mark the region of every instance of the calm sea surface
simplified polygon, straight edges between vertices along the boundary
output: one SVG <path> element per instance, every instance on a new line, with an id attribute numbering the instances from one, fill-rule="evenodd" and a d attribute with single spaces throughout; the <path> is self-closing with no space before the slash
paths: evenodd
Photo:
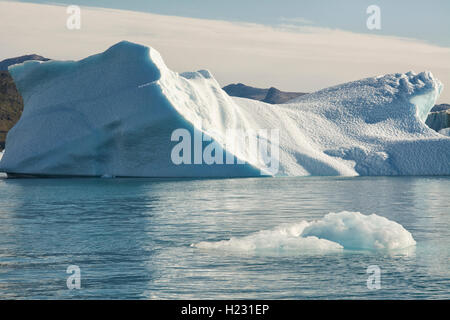
<path id="1" fill-rule="evenodd" d="M 0 179 L 0 298 L 65 299 L 75 298 L 128 299 L 247 299 L 332 299 L 351 298 L 385 299 L 436 298 L 450 299 L 450 216 L 449 201 L 450 177 L 385 177 L 325 178 L 308 177 L 302 178 L 214 179 L 210 180 L 100 179 Z M 322 254 L 318 253 L 260 254 L 213 251 L 194 248 L 191 244 L 203 241 L 216 241 L 245 236 L 282 225 L 320 219 L 329 212 L 339 212 L 344 210 L 379 215 L 399 223 L 413 235 L 418 245 L 404 252 L 350 251 Z M 381 290 L 368 290 L 366 268 L 375 264 L 380 268 Z M 81 269 L 81 289 L 69 290 L 65 282 L 70 275 L 66 271 L 71 264 Z"/>

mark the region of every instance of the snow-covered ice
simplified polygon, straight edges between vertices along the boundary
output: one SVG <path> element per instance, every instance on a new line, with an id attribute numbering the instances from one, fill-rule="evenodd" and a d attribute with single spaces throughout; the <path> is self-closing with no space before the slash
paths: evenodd
<path id="1" fill-rule="evenodd" d="M 304 175 L 450 175 L 450 138 L 436 132 L 424 125 L 424 119 L 440 94 L 443 86 L 430 72 L 385 75 L 343 84 L 300 97 L 287 104 L 273 105 L 247 99 L 230 97 L 221 88 L 210 72 L 204 70 L 179 74 L 168 69 L 158 52 L 152 48 L 121 41 L 104 52 L 79 61 L 24 62 L 9 69 L 24 100 L 25 107 L 21 118 L 8 134 L 4 156 L 0 163 L 0 171 L 26 174 L 99 176 L 110 177 L 131 176 L 170 177 L 219 177 L 272 175 L 262 166 L 264 155 L 242 143 L 227 144 L 227 133 L 231 129 L 249 133 L 262 129 L 279 129 L 279 141 L 275 141 L 272 135 L 258 135 L 258 143 L 266 143 L 271 149 L 279 146 L 277 175 L 297 176 Z M 192 137 L 204 132 L 211 138 L 211 142 L 227 155 L 239 159 L 245 164 L 174 164 L 170 154 L 177 142 L 171 141 L 171 134 L 178 128 L 186 128 Z"/>
<path id="2" fill-rule="evenodd" d="M 411 234 L 401 225 L 384 217 L 375 214 L 367 215 L 356 212 L 343 211 L 338 213 L 329 213 L 322 219 L 310 222 L 304 221 L 293 224 L 280 226 L 271 230 L 265 230 L 243 237 L 217 241 L 205 241 L 190 245 L 199 249 L 223 251 L 237 253 L 264 254 L 295 254 L 340 251 L 344 249 L 353 250 L 402 250 L 414 246 L 416 243 Z"/>
<path id="3" fill-rule="evenodd" d="M 264 230 L 239 238 L 232 238 L 227 240 L 215 241 L 205 241 L 193 244 L 191 246 L 199 249 L 210 250 L 214 250 L 218 252 L 247 253 L 254 254 L 287 254 L 310 253 L 321 253 L 342 251 L 343 246 L 336 242 L 331 241 L 313 236 L 303 237 L 301 235 L 305 227 L 309 225 L 305 220 L 297 224 L 280 226 L 271 230 Z"/>
<path id="4" fill-rule="evenodd" d="M 398 249 L 403 249 L 416 244 L 412 235 L 399 224 L 384 217 L 379 216 L 375 214 L 368 215 L 364 215 L 358 212 L 352 212 L 345 211 L 338 213 L 329 213 L 322 219 L 311 223 L 303 229 L 302 236 L 304 237 L 315 236 L 322 239 L 326 239 L 338 243 L 347 249 L 368 249 L 370 250 L 383 249 L 393 250 Z"/>

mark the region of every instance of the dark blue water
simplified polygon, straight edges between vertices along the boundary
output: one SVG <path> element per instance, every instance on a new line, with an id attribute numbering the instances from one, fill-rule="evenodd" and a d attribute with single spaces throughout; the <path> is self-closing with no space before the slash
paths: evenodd
<path id="1" fill-rule="evenodd" d="M 184 298 L 259 298 L 263 299 L 304 298 L 378 298 L 389 299 L 428 298 L 450 298 L 450 213 L 449 204 L 450 177 L 359 177 L 355 178 L 276 178 L 197 180 L 109 179 L 0 179 L 0 298 L 83 298 L 123 299 Z M 344 210 L 378 214 L 399 223 L 414 236 L 417 245 L 406 252 L 351 251 L 323 254 L 264 255 L 200 250 L 189 245 L 203 241 L 215 241 L 244 236 L 284 224 L 321 219 L 325 214 Z M 81 289 L 68 290 L 66 283 L 68 265 L 78 265 L 81 271 Z M 381 289 L 368 290 L 366 269 L 370 265 L 378 265 L 381 271 Z"/>

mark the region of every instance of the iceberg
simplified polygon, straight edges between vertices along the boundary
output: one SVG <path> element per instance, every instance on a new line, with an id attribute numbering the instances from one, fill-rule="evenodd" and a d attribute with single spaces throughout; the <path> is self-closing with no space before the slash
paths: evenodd
<path id="1" fill-rule="evenodd" d="M 322 219 L 310 222 L 304 221 L 288 225 L 283 225 L 270 230 L 263 230 L 243 237 L 217 241 L 205 241 L 193 244 L 190 246 L 198 249 L 222 252 L 256 254 L 266 255 L 279 254 L 286 255 L 337 252 L 344 250 L 389 251 L 399 251 L 414 247 L 416 243 L 411 234 L 401 225 L 384 217 L 375 214 L 367 215 L 356 212 L 343 211 L 338 213 L 330 213 L 326 215 Z"/>
<path id="2" fill-rule="evenodd" d="M 19 121 L 8 133 L 4 155 L 0 163 L 0 171 L 13 175 L 127 177 L 246 177 L 250 176 L 357 175 L 450 175 L 450 139 L 424 125 L 425 118 L 444 86 L 429 72 L 385 75 L 347 83 L 295 98 L 286 104 L 273 105 L 243 98 L 232 98 L 225 93 L 209 71 L 177 73 L 170 70 L 156 49 L 124 41 L 103 52 L 78 61 L 29 61 L 8 68 L 24 101 L 24 111 Z M 230 131 L 245 137 L 230 142 Z M 250 142 L 256 140 L 257 149 Z"/>

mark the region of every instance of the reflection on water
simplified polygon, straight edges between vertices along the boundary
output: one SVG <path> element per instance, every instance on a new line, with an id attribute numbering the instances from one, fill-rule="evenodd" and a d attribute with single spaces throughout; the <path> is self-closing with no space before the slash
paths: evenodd
<path id="1" fill-rule="evenodd" d="M 0 297 L 5 298 L 299 298 L 450 298 L 450 244 L 450 219 L 446 192 L 450 186 L 449 177 L 307 178 L 219 179 L 215 180 L 131 179 L 58 179 L 0 180 Z M 215 241 L 244 236 L 284 224 L 321 219 L 325 214 L 344 210 L 378 214 L 399 223 L 414 236 L 417 246 L 405 252 L 359 252 L 345 250 L 339 253 L 283 256 L 271 255 L 264 256 L 201 251 L 189 245 L 203 241 Z M 77 264 L 81 269 L 82 290 L 68 290 L 66 286 L 66 267 Z M 382 271 L 381 290 L 368 290 L 366 268 L 370 265 L 378 265 Z"/>

